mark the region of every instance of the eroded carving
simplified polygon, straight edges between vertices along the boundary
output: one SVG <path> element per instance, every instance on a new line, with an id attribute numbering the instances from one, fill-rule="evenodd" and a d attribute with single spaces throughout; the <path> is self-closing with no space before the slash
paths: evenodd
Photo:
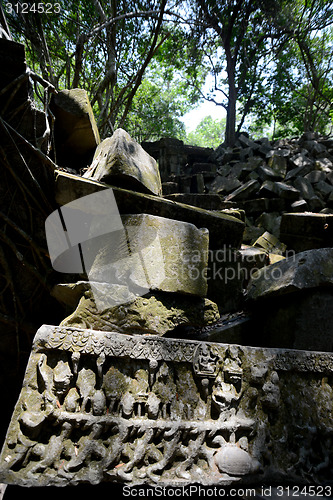
<path id="1" fill-rule="evenodd" d="M 332 355 L 325 353 L 302 353 L 168 339 L 145 338 L 83 330 L 44 326 L 37 334 L 21 394 L 13 416 L 1 457 L 0 481 L 24 485 L 61 485 L 81 482 L 122 481 L 172 484 L 198 482 L 205 484 L 229 484 L 236 481 L 266 480 L 276 475 L 305 480 L 311 470 L 311 480 L 332 477 L 332 440 L 333 436 L 332 413 Z"/>

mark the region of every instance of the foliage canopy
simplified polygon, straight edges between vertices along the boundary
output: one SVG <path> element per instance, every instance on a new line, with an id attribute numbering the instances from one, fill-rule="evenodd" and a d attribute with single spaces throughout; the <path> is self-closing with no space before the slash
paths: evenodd
<path id="1" fill-rule="evenodd" d="M 124 127 L 138 140 L 155 139 L 163 135 L 188 140 L 180 118 L 204 97 L 224 108 L 226 115 L 225 142 L 232 145 L 241 129 L 257 132 L 267 126 L 273 127 L 273 134 L 278 135 L 314 130 L 327 134 L 332 120 L 333 0 L 198 0 L 57 0 L 61 13 L 22 13 L 14 9 L 6 14 L 13 38 L 26 44 L 29 66 L 59 89 L 79 87 L 86 89 L 92 103 L 102 137 L 110 135 L 115 127 Z M 204 94 L 203 85 L 209 73 L 213 82 L 209 92 Z M 6 5 L 16 5 L 16 0 L 9 0 Z M 213 134 L 221 127 L 216 122 Z"/>

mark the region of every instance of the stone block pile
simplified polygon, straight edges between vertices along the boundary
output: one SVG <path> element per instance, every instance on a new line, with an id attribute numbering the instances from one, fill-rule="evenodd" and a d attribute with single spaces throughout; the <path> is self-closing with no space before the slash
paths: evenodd
<path id="1" fill-rule="evenodd" d="M 179 193 L 166 194 L 167 198 L 201 206 L 214 210 L 233 209 L 244 209 L 246 216 L 246 226 L 243 242 L 252 245 L 260 235 L 267 231 L 279 238 L 280 234 L 281 217 L 283 213 L 297 213 L 304 212 L 333 214 L 333 140 L 321 137 L 314 133 L 305 133 L 301 138 L 283 139 L 272 142 L 265 138 L 253 141 L 245 134 L 241 134 L 233 148 L 220 146 L 209 157 L 209 163 L 186 165 L 184 177 L 191 175 L 187 190 L 182 189 L 183 181 L 182 176 L 173 177 L 173 182 L 178 189 Z M 200 175 L 201 182 L 193 181 Z"/>

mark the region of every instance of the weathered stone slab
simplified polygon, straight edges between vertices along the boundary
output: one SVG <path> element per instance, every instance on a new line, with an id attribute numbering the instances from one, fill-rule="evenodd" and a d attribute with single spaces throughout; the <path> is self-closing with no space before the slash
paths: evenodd
<path id="1" fill-rule="evenodd" d="M 320 181 L 314 185 L 314 188 L 315 190 L 318 195 L 324 197 L 322 198 L 327 198 L 331 193 L 333 190 L 333 186 L 330 184 L 324 181 Z"/>
<path id="2" fill-rule="evenodd" d="M 317 183 L 321 181 L 325 181 L 326 177 L 326 176 L 325 172 L 318 170 L 314 170 L 312 171 L 306 175 L 305 176 L 306 180 L 307 179 L 313 184 Z"/>
<path id="3" fill-rule="evenodd" d="M 226 197 L 227 202 L 228 201 L 240 201 L 245 200 L 252 197 L 258 190 L 260 186 L 259 182 L 253 179 L 248 181 L 242 185 Z"/>
<path id="4" fill-rule="evenodd" d="M 62 321 L 60 325 L 98 330 L 126 333 L 140 335 L 152 335 L 161 336 L 167 334 L 171 335 L 176 327 L 187 327 L 200 328 L 212 324 L 218 320 L 220 316 L 217 305 L 210 300 L 201 297 L 155 291 L 147 293 L 143 296 L 135 296 L 126 285 L 115 285 L 111 286 L 106 283 L 94 282 L 85 282 L 85 289 L 74 312 Z M 72 284 L 67 284 L 67 291 L 69 296 L 71 291 L 73 296 L 71 303 L 76 299 L 76 291 L 72 289 Z M 111 306 L 112 300 L 120 305 Z M 62 298 L 65 293 L 62 289 Z M 63 283 L 62 288 L 66 288 Z"/>
<path id="5" fill-rule="evenodd" d="M 244 223 L 234 217 L 222 213 L 210 211 L 148 194 L 140 193 L 112 186 L 113 192 L 117 203 L 118 209 L 121 214 L 135 213 L 145 213 L 191 223 L 200 228 L 206 228 L 209 230 L 210 242 L 210 248 L 218 249 L 228 245 L 234 248 L 239 248 L 241 244 L 244 227 Z M 55 195 L 57 203 L 63 205 L 81 197 L 111 187 L 102 183 L 63 172 L 57 171 L 55 185 L 56 191 Z"/>
<path id="6" fill-rule="evenodd" d="M 174 193 L 169 195 L 164 195 L 164 198 L 180 203 L 190 205 L 208 210 L 221 210 L 231 208 L 237 209 L 238 204 L 234 202 L 228 202 L 224 201 L 222 196 L 212 193 L 201 194 L 193 193 Z"/>
<path id="7" fill-rule="evenodd" d="M 280 230 L 280 239 L 286 244 L 288 248 L 293 249 L 297 252 L 303 251 L 311 249 L 328 247 L 333 246 L 333 216 L 329 214 L 302 212 L 300 213 L 284 213 L 282 216 Z"/>
<path id="8" fill-rule="evenodd" d="M 279 296 L 306 289 L 322 287 L 332 287 L 333 292 L 333 248 L 324 248 L 301 252 L 285 259 L 262 270 L 258 270 L 257 274 L 253 276 L 253 280 L 250 284 L 248 290 L 248 299 L 253 300 Z"/>
<path id="9" fill-rule="evenodd" d="M 81 162 L 88 159 L 87 155 L 93 155 L 95 149 L 100 142 L 98 129 L 88 97 L 87 92 L 82 89 L 72 89 L 70 90 L 62 90 L 52 97 L 50 106 L 55 117 L 55 135 L 57 160 L 60 165 L 70 166 L 76 168 L 82 166 Z"/>
<path id="10" fill-rule="evenodd" d="M 275 188 L 276 192 L 280 198 L 290 201 L 294 201 L 298 199 L 300 194 L 298 190 L 292 186 L 289 185 L 283 182 L 276 182 L 275 184 Z"/>
<path id="11" fill-rule="evenodd" d="M 275 184 L 276 184 L 274 181 L 270 180 L 265 180 L 260 187 L 259 192 L 259 196 L 264 199 L 267 197 L 268 198 L 272 198 L 277 196 L 277 190 Z"/>
<path id="12" fill-rule="evenodd" d="M 329 158 L 320 158 L 315 161 L 315 169 L 321 171 L 325 172 L 325 173 L 329 174 L 331 173 L 333 168 L 333 164 L 330 160 Z"/>
<path id="13" fill-rule="evenodd" d="M 290 159 L 289 161 L 293 168 L 302 167 L 306 169 L 307 168 L 312 168 L 313 164 L 313 161 L 307 156 L 303 153 L 299 153 L 291 158 Z M 305 172 L 303 173 L 309 173 L 307 172 L 303 171 Z"/>
<path id="14" fill-rule="evenodd" d="M 266 231 L 254 242 L 253 246 L 256 246 L 264 249 L 268 252 L 282 255 L 285 251 L 286 249 L 286 245 L 285 245 L 278 240 L 278 239 L 275 235 L 271 234 L 267 231 Z"/>
<path id="15" fill-rule="evenodd" d="M 280 174 L 276 172 L 271 168 L 267 166 L 263 165 L 260 165 L 256 170 L 257 174 L 258 172 L 259 177 L 262 181 L 269 180 L 273 181 L 275 180 L 279 180 L 283 178 Z"/>
<path id="16" fill-rule="evenodd" d="M 315 196 L 315 193 L 311 183 L 308 179 L 301 177 L 297 177 L 295 181 L 294 182 L 294 187 L 299 191 L 301 195 L 304 200 L 309 200 Z"/>
<path id="17" fill-rule="evenodd" d="M 242 184 L 236 177 L 231 174 L 232 175 L 230 175 L 226 177 L 220 176 L 221 175 L 216 176 L 212 183 L 209 184 L 209 191 L 212 193 L 228 193 L 234 190 L 242 185 Z"/>
<path id="18" fill-rule="evenodd" d="M 303 199 L 301 199 L 296 201 L 291 204 L 291 210 L 294 212 L 303 212 L 307 210 L 308 209 L 308 205 L 306 201 Z"/>
<path id="19" fill-rule="evenodd" d="M 240 134 L 237 140 L 238 140 L 242 147 L 248 148 L 252 148 L 250 149 L 255 150 L 259 149 L 260 146 L 259 145 L 244 134 Z"/>
<path id="20" fill-rule="evenodd" d="M 62 486 L 83 483 L 97 484 L 103 481 L 126 482 L 130 484 L 181 485 L 194 483 L 224 485 L 258 483 L 273 481 L 319 484 L 331 484 L 333 475 L 331 439 L 332 432 L 333 392 L 331 381 L 333 374 L 333 354 L 325 353 L 249 347 L 173 339 L 142 337 L 43 325 L 36 334 L 21 393 L 15 408 L 0 458 L 0 479 L 2 483 L 24 486 Z"/>
<path id="21" fill-rule="evenodd" d="M 264 229 L 278 238 L 279 238 L 280 231 L 281 215 L 277 212 L 263 212 L 255 221 L 255 225 L 258 227 L 263 227 Z"/>
<path id="22" fill-rule="evenodd" d="M 179 191 L 179 187 L 177 182 L 167 181 L 169 182 L 163 182 L 162 185 L 162 191 L 164 195 L 168 195 L 176 193 L 180 192 Z"/>
<path id="23" fill-rule="evenodd" d="M 242 202 L 238 202 L 237 205 L 239 208 L 244 210 L 247 215 L 256 215 L 266 211 L 266 212 L 271 211 L 282 211 L 285 209 L 286 201 L 280 198 L 256 198 L 254 199 L 250 199 Z M 274 196 L 276 196 L 276 193 L 270 193 Z"/>
<path id="24" fill-rule="evenodd" d="M 287 161 L 285 157 L 274 153 L 272 157 L 268 159 L 268 166 L 282 179 L 286 176 L 287 168 Z"/>
<path id="25" fill-rule="evenodd" d="M 85 173 L 84 177 L 102 182 L 113 183 L 123 186 L 134 185 L 136 189 L 161 196 L 162 189 L 161 180 L 158 167 L 156 160 L 145 151 L 140 144 L 133 140 L 127 132 L 122 129 L 116 129 L 111 138 L 105 139 L 97 148 L 91 165 Z"/>
<path id="26" fill-rule="evenodd" d="M 256 345 L 263 345 L 269 347 L 276 347 L 305 350 L 333 352 L 333 334 L 332 330 L 333 318 L 333 290 L 327 287 L 317 287 L 319 288 L 302 289 L 296 292 L 256 301 L 251 307 L 248 305 L 255 327 L 251 336 L 251 341 Z"/>
<path id="27" fill-rule="evenodd" d="M 147 214 L 136 214 L 132 215 L 123 215 L 121 219 L 124 227 L 124 231 L 98 238 L 95 245 L 90 241 L 82 246 L 82 251 L 85 261 L 91 262 L 88 273 L 89 281 L 127 286 L 136 290 L 144 289 L 149 290 L 189 294 L 204 297 L 207 292 L 207 283 L 206 274 L 208 262 L 209 234 L 207 229 L 199 229 L 192 224 L 171 219 L 159 217 Z"/>

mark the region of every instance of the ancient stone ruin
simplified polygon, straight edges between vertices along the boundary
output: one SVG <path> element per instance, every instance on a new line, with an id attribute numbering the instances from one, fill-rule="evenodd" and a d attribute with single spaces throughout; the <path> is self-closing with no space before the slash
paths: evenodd
<path id="1" fill-rule="evenodd" d="M 86 92 L 80 88 L 58 92 L 25 67 L 23 46 L 0 38 L 0 58 L 9 68 L 0 90 L 1 124 L 5 139 L 1 147 L 5 174 L 1 202 L 1 221 L 13 231 L 1 237 L 8 245 L 0 255 L 2 268 L 18 236 L 29 244 L 35 258 L 34 264 L 14 246 L 16 272 L 22 272 L 20 283 L 13 282 L 17 293 L 33 297 L 34 282 L 28 276 L 44 272 L 46 283 L 39 305 L 32 301 L 31 325 L 36 328 L 25 373 L 0 455 L 0 483 L 24 486 L 60 486 L 107 482 L 172 486 L 198 483 L 203 485 L 332 484 L 333 340 L 333 257 L 331 219 L 333 215 L 333 140 L 306 133 L 302 138 L 272 142 L 267 139 L 254 141 L 242 133 L 234 148 L 201 149 L 169 139 L 140 145 L 120 128 L 101 142 Z M 34 201 L 34 213 L 25 218 L 7 208 L 14 185 Z M 31 96 L 33 81 L 45 88 L 45 110 L 35 108 Z M 5 338 L 22 334 L 19 322 L 8 320 Z M 40 257 L 40 245 L 48 245 L 44 258 Z M 15 171 L 15 161 L 21 178 L 27 179 L 25 188 Z M 43 201 L 38 197 L 43 190 L 49 194 Z M 15 63 L 8 54 L 15 52 Z"/>

